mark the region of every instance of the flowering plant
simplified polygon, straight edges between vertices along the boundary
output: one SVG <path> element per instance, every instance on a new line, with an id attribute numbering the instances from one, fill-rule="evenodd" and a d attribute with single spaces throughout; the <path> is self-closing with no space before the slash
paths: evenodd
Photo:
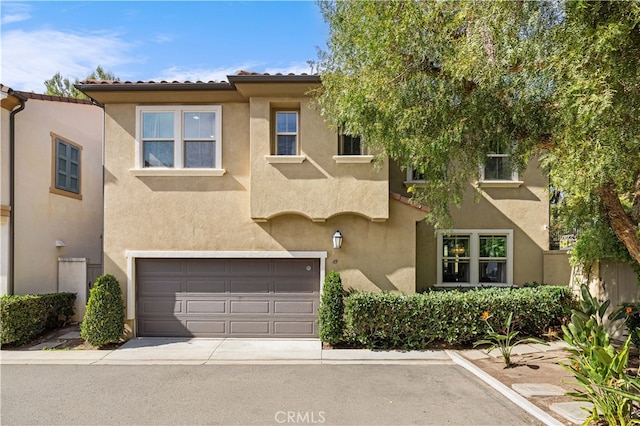
<path id="1" fill-rule="evenodd" d="M 512 329 L 513 312 L 510 313 L 501 332 L 497 332 L 488 321 L 491 316 L 488 311 L 484 311 L 480 317 L 487 324 L 487 331 L 484 339 L 479 340 L 474 343 L 474 347 L 479 345 L 488 344 L 487 352 L 491 352 L 492 350 L 497 348 L 500 352 L 507 367 L 511 367 L 513 364 L 511 360 L 511 355 L 514 348 L 520 344 L 529 343 L 536 343 L 548 345 L 548 343 L 540 339 L 533 337 L 528 337 L 520 339 L 516 339 L 520 332 Z"/>

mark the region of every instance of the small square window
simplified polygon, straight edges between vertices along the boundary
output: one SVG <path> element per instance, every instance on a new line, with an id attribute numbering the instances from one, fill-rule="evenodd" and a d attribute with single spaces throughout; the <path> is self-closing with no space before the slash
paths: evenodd
<path id="1" fill-rule="evenodd" d="M 518 181 L 518 174 L 512 168 L 510 160 L 510 148 L 507 144 L 497 142 L 490 153 L 487 155 L 487 159 L 485 163 L 481 168 L 481 181 Z"/>
<path id="2" fill-rule="evenodd" d="M 355 136 L 344 134 L 339 134 L 339 155 L 365 155 L 364 148 L 361 143 L 361 139 L 359 136 Z"/>

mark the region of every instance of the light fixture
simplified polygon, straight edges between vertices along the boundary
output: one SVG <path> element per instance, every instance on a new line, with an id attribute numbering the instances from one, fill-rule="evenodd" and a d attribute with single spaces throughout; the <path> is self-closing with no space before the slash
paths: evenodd
<path id="1" fill-rule="evenodd" d="M 55 245 L 55 246 L 59 248 L 64 247 L 67 245 L 63 242 L 65 241 L 60 240 L 56 240 Z"/>
<path id="2" fill-rule="evenodd" d="M 333 248 L 336 249 L 340 249 L 342 245 L 343 237 L 339 230 L 337 230 L 333 235 Z"/>

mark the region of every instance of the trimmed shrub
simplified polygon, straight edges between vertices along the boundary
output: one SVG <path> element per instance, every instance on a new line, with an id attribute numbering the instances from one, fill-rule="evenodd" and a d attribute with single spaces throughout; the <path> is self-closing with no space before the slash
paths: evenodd
<path id="1" fill-rule="evenodd" d="M 57 328 L 60 324 L 59 318 L 64 317 L 65 324 L 74 313 L 74 304 L 76 297 L 76 293 L 52 293 L 37 295 L 5 295 L 0 298 L 0 332 L 2 344 L 19 344 L 27 342 L 47 330 Z"/>
<path id="2" fill-rule="evenodd" d="M 98 277 L 90 291 L 90 296 L 86 308 L 86 313 L 80 328 L 82 338 L 92 345 L 99 347 L 111 343 L 118 343 L 124 331 L 124 326 L 125 310 L 120 286 L 118 280 L 112 275 L 107 274 Z"/>
<path id="3" fill-rule="evenodd" d="M 571 291 L 568 287 L 550 286 L 540 286 L 531 288 L 513 289 L 494 288 L 465 291 L 436 291 L 423 294 L 404 295 L 400 294 L 359 292 L 349 296 L 345 302 L 346 334 L 350 340 L 370 348 L 385 349 L 395 348 L 404 349 L 425 349 L 434 341 L 458 345 L 468 344 L 484 336 L 486 325 L 481 317 L 484 311 L 491 315 L 490 322 L 495 330 L 500 330 L 511 312 L 513 315 L 513 328 L 525 336 L 541 336 L 550 327 L 559 326 L 565 321 L 574 305 Z"/>
<path id="4" fill-rule="evenodd" d="M 323 341 L 334 345 L 343 340 L 344 332 L 344 308 L 343 291 L 340 275 L 332 270 L 325 279 L 319 310 L 319 338 Z"/>

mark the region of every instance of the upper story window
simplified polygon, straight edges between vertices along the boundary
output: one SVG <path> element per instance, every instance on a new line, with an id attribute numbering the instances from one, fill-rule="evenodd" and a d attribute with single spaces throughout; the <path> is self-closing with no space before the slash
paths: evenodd
<path id="1" fill-rule="evenodd" d="M 355 136 L 344 134 L 339 134 L 339 155 L 365 155 L 365 150 L 361 143 L 361 139 L 359 136 Z"/>
<path id="2" fill-rule="evenodd" d="M 297 155 L 298 151 L 298 139 L 299 135 L 298 128 L 298 111 L 276 111 L 275 116 L 275 155 Z"/>
<path id="3" fill-rule="evenodd" d="M 197 170 L 222 171 L 222 150 L 221 125 L 222 115 L 221 106 L 177 106 L 137 106 L 136 134 L 137 132 L 136 161 L 136 169 L 159 169 L 189 170 L 197 173 Z"/>
<path id="4" fill-rule="evenodd" d="M 61 136 L 51 133 L 52 141 L 52 184 L 50 192 L 75 198 L 82 199 L 81 192 L 81 157 L 82 147 Z"/>
<path id="5" fill-rule="evenodd" d="M 513 281 L 513 230 L 454 230 L 450 232 L 438 231 L 437 235 L 438 257 L 438 285 L 451 286 L 506 285 L 511 285 Z"/>
<path id="6" fill-rule="evenodd" d="M 488 154 L 486 163 L 481 168 L 481 181 L 518 181 L 518 173 L 511 167 L 510 156 L 510 148 L 506 143 L 496 142 L 491 152 Z"/>

